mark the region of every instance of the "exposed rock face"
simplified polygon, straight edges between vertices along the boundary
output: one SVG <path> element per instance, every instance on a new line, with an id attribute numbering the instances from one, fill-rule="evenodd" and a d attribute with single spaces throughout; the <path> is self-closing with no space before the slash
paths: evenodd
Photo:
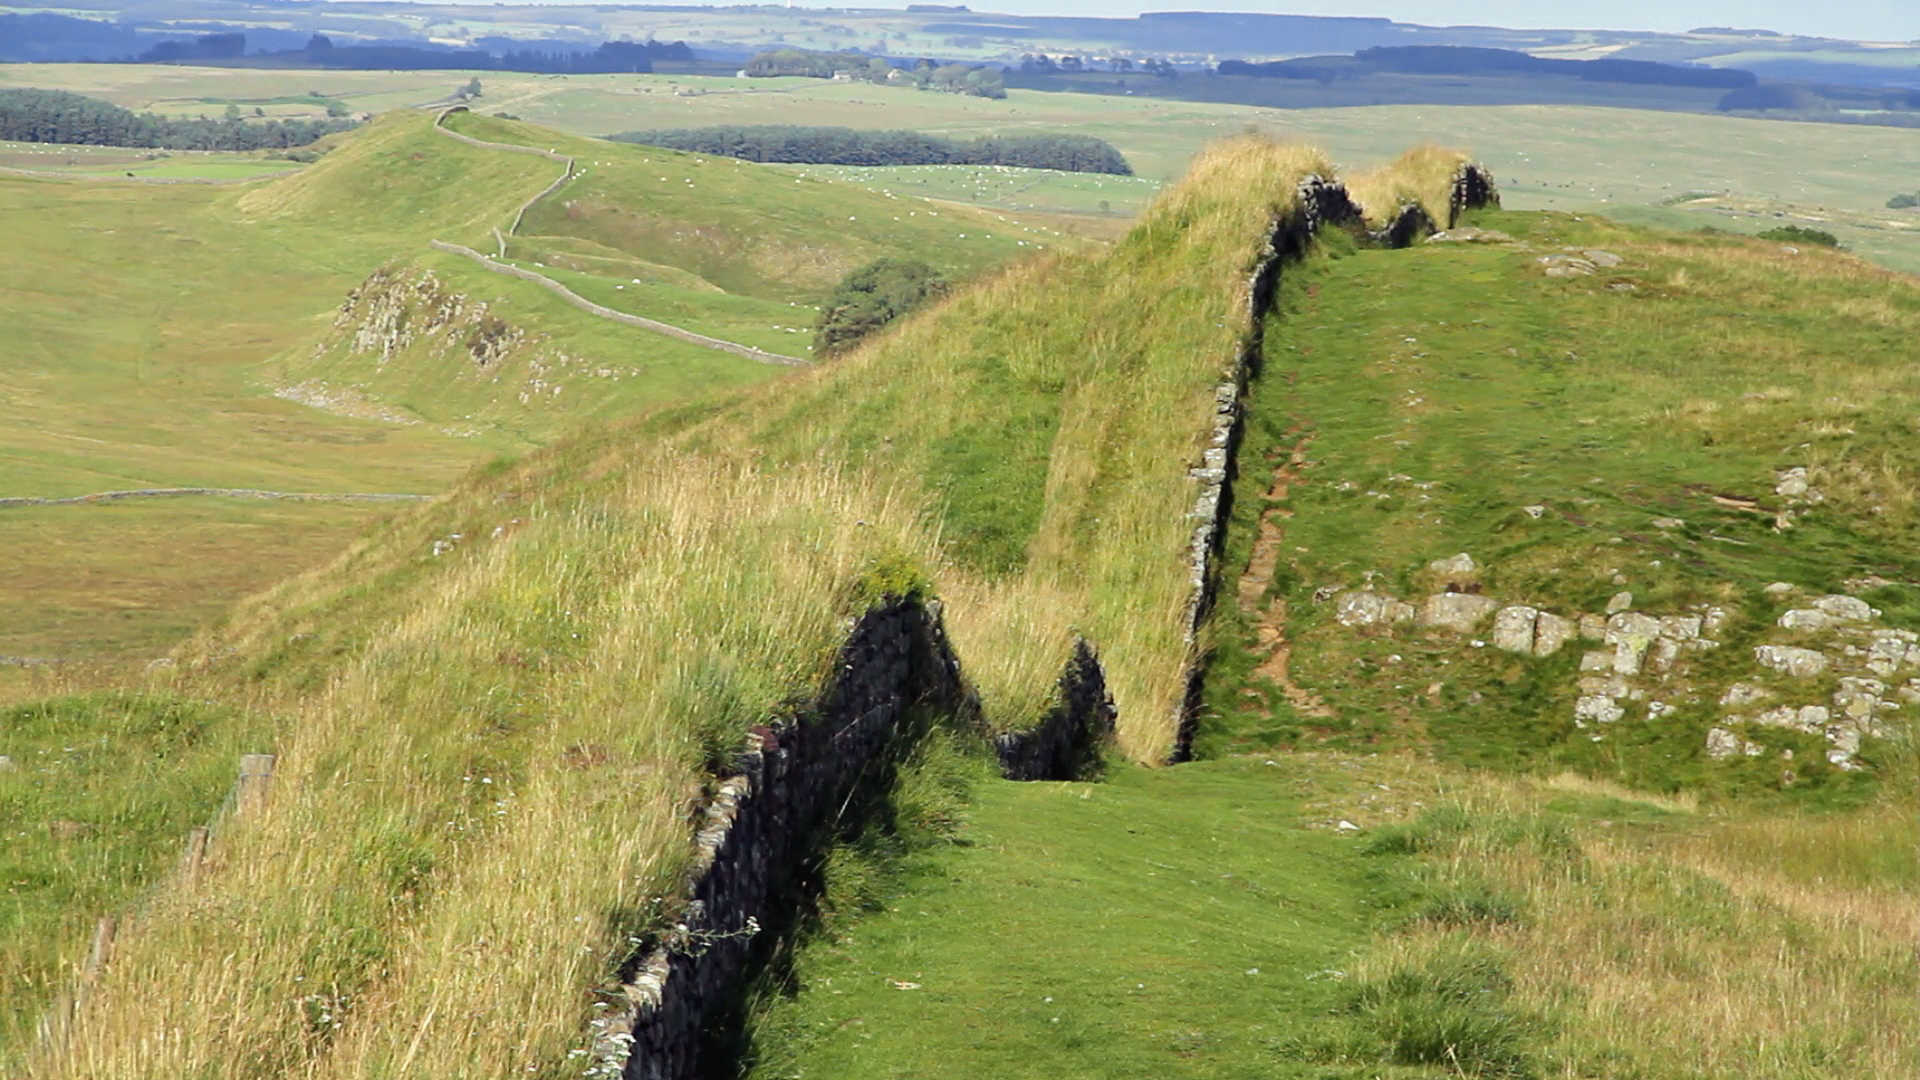
<path id="1" fill-rule="evenodd" d="M 1823 611 L 1816 609 L 1789 609 L 1780 616 L 1776 623 L 1783 629 L 1806 632 L 1816 632 L 1825 629 L 1832 624 L 1832 619 Z"/>
<path id="2" fill-rule="evenodd" d="M 1855 621 L 1868 621 L 1880 613 L 1872 608 L 1864 601 L 1851 596 L 1836 594 L 1819 597 L 1814 603 L 1816 609 L 1836 619 Z"/>
<path id="3" fill-rule="evenodd" d="M 356 354 L 378 353 L 377 363 L 383 364 L 416 341 L 440 339 L 443 344 L 462 344 L 477 367 L 487 367 L 503 359 L 526 340 L 525 331 L 491 314 L 488 305 L 447 290 L 433 272 L 424 270 L 409 278 L 382 268 L 349 293 L 333 325 L 339 330 L 351 329 L 351 351 Z"/>
<path id="4" fill-rule="evenodd" d="M 1466 635 L 1493 621 L 1486 641 L 1473 641 L 1517 655 L 1548 657 L 1576 639 L 1601 643 L 1580 654 L 1572 721 L 1593 740 L 1606 739 L 1605 726 L 1619 723 L 1642 702 L 1648 722 L 1690 713 L 1689 707 L 1716 700 L 1722 711 L 1720 723 L 1708 733 L 1707 752 L 1714 758 L 1757 756 L 1765 750 L 1746 735 L 1763 728 L 1824 739 L 1826 761 L 1844 770 L 1862 768 L 1855 759 L 1864 740 L 1889 734 L 1887 715 L 1908 704 L 1920 705 L 1920 676 L 1899 681 L 1906 668 L 1920 668 L 1920 632 L 1875 625 L 1881 613 L 1858 597 L 1842 594 L 1812 596 L 1792 584 L 1775 582 L 1762 591 L 1786 610 L 1774 619 L 1795 644 L 1769 640 L 1752 647 L 1752 670 L 1715 689 L 1695 684 L 1690 657 L 1717 648 L 1733 617 L 1726 607 L 1702 603 L 1676 614 L 1634 611 L 1632 593 L 1623 591 L 1608 601 L 1606 613 L 1555 614 L 1530 603 L 1510 603 L 1481 593 L 1477 575 L 1484 569 L 1465 554 L 1428 563 L 1427 572 L 1442 575 L 1476 575 L 1468 590 L 1429 595 L 1414 622 Z M 1408 620 L 1410 606 L 1372 590 L 1337 593 L 1336 618 L 1346 626 L 1373 626 Z M 1810 680 L 1832 671 L 1840 677 L 1829 701 L 1792 701 L 1779 679 Z M 1781 748 L 1781 757 L 1792 760 L 1792 749 Z"/>
<path id="5" fill-rule="evenodd" d="M 1423 625 L 1470 634 L 1490 615 L 1501 606 L 1499 601 L 1489 597 L 1464 593 L 1440 593 L 1428 597 L 1419 614 L 1419 621 Z"/>
<path id="6" fill-rule="evenodd" d="M 1575 725 L 1583 728 L 1589 723 L 1597 723 L 1608 724 L 1616 722 L 1624 716 L 1624 709 L 1612 698 L 1602 695 L 1585 695 L 1577 700 L 1574 711 Z"/>
<path id="7" fill-rule="evenodd" d="M 1791 646 L 1773 645 L 1761 645 L 1754 649 L 1755 660 L 1763 666 L 1799 678 L 1810 678 L 1826 670 L 1829 662 L 1825 654 L 1815 650 Z"/>
<path id="8" fill-rule="evenodd" d="M 1716 759 L 1724 759 L 1741 755 L 1758 756 L 1763 750 L 1756 744 L 1740 738 L 1727 729 L 1716 727 L 1709 730 L 1706 740 L 1706 751 L 1709 757 Z"/>

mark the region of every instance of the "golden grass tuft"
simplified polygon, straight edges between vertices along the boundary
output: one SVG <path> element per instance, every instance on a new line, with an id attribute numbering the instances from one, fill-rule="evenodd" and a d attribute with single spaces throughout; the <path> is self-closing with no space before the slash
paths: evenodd
<path id="1" fill-rule="evenodd" d="M 1369 225 L 1378 229 L 1390 222 L 1405 205 L 1414 204 L 1421 206 L 1439 229 L 1447 226 L 1453 181 L 1459 169 L 1471 159 L 1465 152 L 1432 144 L 1425 144 L 1408 150 L 1388 164 L 1342 177 L 1350 196 L 1360 206 Z"/>

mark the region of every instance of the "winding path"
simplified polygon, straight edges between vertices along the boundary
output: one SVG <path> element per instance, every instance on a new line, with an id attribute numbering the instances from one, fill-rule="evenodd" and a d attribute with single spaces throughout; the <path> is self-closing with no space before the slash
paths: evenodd
<path id="1" fill-rule="evenodd" d="M 702 347 L 728 352 L 756 362 L 786 366 L 812 366 L 808 359 L 769 352 L 755 347 L 708 336 L 664 322 L 622 312 L 587 300 L 555 279 L 505 263 L 464 246 L 436 239 L 429 245 L 438 250 L 467 257 L 492 272 L 517 277 L 542 286 L 583 312 Z M 574 158 L 549 150 L 482 140 L 447 129 L 443 124 L 449 115 L 470 110 L 463 105 L 443 109 L 436 116 L 432 127 L 442 135 L 476 147 L 543 157 L 564 164 L 563 173 L 553 183 L 521 204 L 504 236 L 496 227 L 494 231 L 501 259 L 506 256 L 506 237 L 517 234 L 526 212 L 536 203 L 559 189 L 576 174 Z"/>

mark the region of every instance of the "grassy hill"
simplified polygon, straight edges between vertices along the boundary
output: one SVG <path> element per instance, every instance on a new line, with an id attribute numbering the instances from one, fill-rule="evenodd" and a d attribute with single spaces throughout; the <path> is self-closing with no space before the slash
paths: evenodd
<path id="1" fill-rule="evenodd" d="M 1677 236 L 1556 214 L 1478 214 L 1479 240 L 1400 251 L 1329 251 L 1288 277 L 1253 393 L 1196 750 L 1205 762 L 1088 785 L 979 784 L 965 824 L 927 843 L 879 881 L 850 872 L 815 935 L 759 990 L 749 1075 L 936 1076 L 952 1061 L 1005 1076 L 1902 1076 L 1920 1064 L 1908 911 L 1920 886 L 1920 813 L 1906 697 L 1852 761 L 1831 759 L 1833 732 L 1774 726 L 1725 692 L 1737 681 L 1775 702 L 1830 704 L 1849 679 L 1905 680 L 1862 668 L 1868 630 L 1788 630 L 1778 621 L 1824 594 L 1868 596 L 1875 626 L 1915 630 L 1904 406 L 1914 397 L 1902 359 L 1920 307 L 1915 281 L 1841 256 L 1719 237 Z M 1630 591 L 1630 613 L 1720 608 L 1716 647 L 1633 677 L 1648 689 L 1613 722 L 1577 721 L 1594 649 L 1615 663 L 1616 639 L 1573 642 L 1546 658 L 1501 649 L 1490 612 L 1465 632 L 1407 622 L 1348 625 L 1353 591 L 1413 601 L 1458 584 L 1471 597 L 1596 614 Z M 1832 666 L 1811 679 L 1765 670 L 1753 650 L 1774 641 L 1822 651 Z M 1428 564 L 1466 550 L 1479 568 L 1453 583 Z M 1807 467 L 1817 501 L 1774 490 L 1797 467 Z M 1712 730 L 1735 732 L 1744 745 L 1717 753 Z M 1593 270 L 1548 276 L 1573 257 Z"/>
<path id="2" fill-rule="evenodd" d="M 750 1061 L 763 1074 L 893 1075 L 968 1067 L 1015 1075 L 1897 1075 L 1914 1064 L 1914 981 L 1899 916 L 1915 889 L 1912 744 L 1883 684 L 1842 760 L 1834 732 L 1770 723 L 1726 695 L 1738 680 L 1773 704 L 1856 701 L 1882 631 L 1915 630 L 1904 351 L 1920 307 L 1913 281 L 1837 254 L 1532 213 L 1482 215 L 1473 241 L 1376 252 L 1335 231 L 1285 277 L 1250 400 L 1220 601 L 1197 654 L 1184 638 L 1191 506 L 1221 382 L 1249 343 L 1248 278 L 1303 177 L 1332 170 L 1319 153 L 1249 138 L 1214 146 L 1109 250 L 1061 246 L 994 270 L 1016 230 L 941 250 L 975 281 L 832 363 L 722 393 L 625 399 L 651 408 L 472 470 L 445 498 L 389 516 L 336 560 L 240 605 L 127 695 L 42 701 L 7 714 L 0 805 L 47 837 L 10 850 L 14 921 L 0 926 L 14 1059 L 32 1076 L 576 1075 L 619 965 L 674 913 L 698 803 L 746 731 L 817 696 L 850 620 L 882 594 L 936 596 L 994 730 L 1024 729 L 1046 709 L 1076 633 L 1099 649 L 1121 718 L 1110 783 L 1003 785 L 952 759 L 924 784 L 975 792 L 963 826 L 950 802 L 900 806 L 895 832 L 835 853 L 825 866 L 828 914 L 756 1006 Z M 586 173 L 532 211 L 507 252 L 605 303 L 680 301 L 714 327 L 797 302 L 778 283 L 820 269 L 833 231 L 851 247 L 939 237 L 903 200 L 768 171 L 778 195 L 734 163 L 570 142 Z M 533 387 L 537 349 L 585 353 L 598 328 L 532 286 L 418 249 L 353 282 L 401 320 L 307 318 L 313 379 L 368 388 L 341 411 L 409 407 L 435 425 L 553 423 L 491 385 Z M 358 169 L 388 177 L 369 237 L 436 235 L 480 247 L 556 163 L 494 151 L 474 168 L 527 170 L 482 205 L 435 206 L 440 136 L 411 117 L 379 125 L 308 171 L 221 203 L 290 243 L 348 227 Z M 1532 655 L 1487 627 L 1341 621 L 1369 585 L 1373 595 L 1604 616 L 1697 617 L 1692 647 L 1615 695 L 1582 653 L 1648 659 L 1664 629 Z M 690 182 L 761 200 L 796 258 L 735 257 L 626 225 L 655 184 L 700 228 L 743 236 L 739 211 L 683 192 Z M 279 754 L 271 796 L 222 828 L 195 880 L 169 877 L 167 837 L 217 807 L 236 748 Z M 130 916 L 63 1049 L 38 1046 L 26 1030 L 82 954 L 92 918 L 122 904 Z M 358 331 L 477 304 L 521 334 L 481 378 L 468 330 L 399 341 L 380 372 Z M 1374 219 L 1409 197 L 1435 206 L 1457 156 L 1425 150 L 1356 183 Z M 1190 661 L 1208 663 L 1197 764 L 1166 767 Z M 1830 670 L 1805 678 L 1755 668 L 1756 645 L 1818 647 Z M 136 799 L 140 745 L 174 762 L 154 800 Z M 1849 594 L 1873 615 L 1777 621 Z M 531 128 L 465 117 L 463 131 L 538 143 Z M 838 228 L 856 199 L 878 217 L 875 233 Z M 1591 697 L 1620 703 L 1613 718 L 1580 720 Z M 788 184 L 835 211 L 818 226 Z M 1473 568 L 1430 564 L 1468 549 Z"/>
<path id="3" fill-rule="evenodd" d="M 778 370 L 610 322 L 584 318 L 547 291 L 426 248 L 435 238 L 492 250 L 491 232 L 556 177 L 557 163 L 459 142 L 433 132 L 431 113 L 399 113 L 336 140 L 322 160 L 292 175 L 239 187 L 157 186 L 0 177 L 0 204 L 23 225 L 1 280 L 23 303 L 14 323 L 19 345 L 0 366 L 14 390 L 0 408 L 11 433 L 0 445 L 0 497 L 68 497 L 101 491 L 181 487 L 253 488 L 279 491 L 437 493 L 473 463 L 547 443 L 578 423 L 744 386 Z M 763 236 L 756 250 L 773 276 L 720 277 L 754 291 L 726 293 L 705 280 L 694 248 L 633 258 L 603 221 L 556 226 L 556 236 L 531 235 L 513 253 L 603 305 L 780 353 L 804 355 L 818 294 L 873 253 L 908 247 L 957 274 L 978 270 L 1023 249 L 1023 228 L 896 198 L 750 166 L 657 154 L 472 117 L 476 131 L 565 145 L 584 160 L 603 154 L 575 183 L 591 194 L 611 182 L 625 221 L 637 214 L 714 239 L 750 222 L 746 207 L 788 201 L 794 226 Z M 5 588 L 31 615 L 0 630 L 0 655 L 40 658 L 154 656 L 237 597 L 326 558 L 380 511 L 367 507 L 281 505 L 271 512 L 204 498 L 192 504 L 131 503 L 113 510 L 38 508 L 0 513 L 0 540 L 30 551 L 54 536 L 76 556 L 64 571 L 11 579 Z M 125 547 L 128 531 L 179 535 L 182 560 Z M 662 194 L 640 185 L 637 169 L 653 179 L 671 170 L 676 190 Z M 228 529 L 273 533 L 265 544 L 222 542 Z M 724 174 L 695 200 L 681 181 Z M 370 308 L 381 308 L 388 325 L 369 329 Z M 811 199 L 823 214 L 815 220 L 797 212 Z M 842 216 L 867 218 L 861 229 L 835 224 Z M 392 347 L 411 322 L 410 349 Z"/>

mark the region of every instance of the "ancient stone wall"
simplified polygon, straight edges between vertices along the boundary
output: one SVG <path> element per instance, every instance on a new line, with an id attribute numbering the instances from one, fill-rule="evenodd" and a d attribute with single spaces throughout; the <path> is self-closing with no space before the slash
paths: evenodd
<path id="1" fill-rule="evenodd" d="M 936 716 L 950 716 L 966 727 L 980 723 L 978 702 L 945 635 L 937 609 L 909 600 L 876 607 L 857 622 L 840 651 L 832 684 L 807 713 L 751 733 L 746 749 L 701 813 L 684 914 L 655 947 L 623 975 L 627 1001 L 596 1023 L 596 1074 L 633 1080 L 683 1080 L 721 1068 L 744 985 L 794 923 L 806 897 L 814 893 L 813 867 L 829 845 L 857 829 L 856 815 L 882 800 L 899 765 Z M 1102 733 L 1110 732 L 1113 714 L 1098 661 L 1083 642 L 1060 679 L 1060 706 L 1013 758 L 1024 772 L 1066 779 L 1074 763 L 1097 759 Z"/>
<path id="2" fill-rule="evenodd" d="M 1074 652 L 1058 681 L 1055 707 L 1031 730 L 1000 735 L 994 742 L 1003 777 L 1014 780 L 1073 780 L 1097 773 L 1103 752 L 1113 734 L 1117 712 L 1105 684 L 1103 671 L 1091 646 L 1084 639 L 1076 641 Z"/>

